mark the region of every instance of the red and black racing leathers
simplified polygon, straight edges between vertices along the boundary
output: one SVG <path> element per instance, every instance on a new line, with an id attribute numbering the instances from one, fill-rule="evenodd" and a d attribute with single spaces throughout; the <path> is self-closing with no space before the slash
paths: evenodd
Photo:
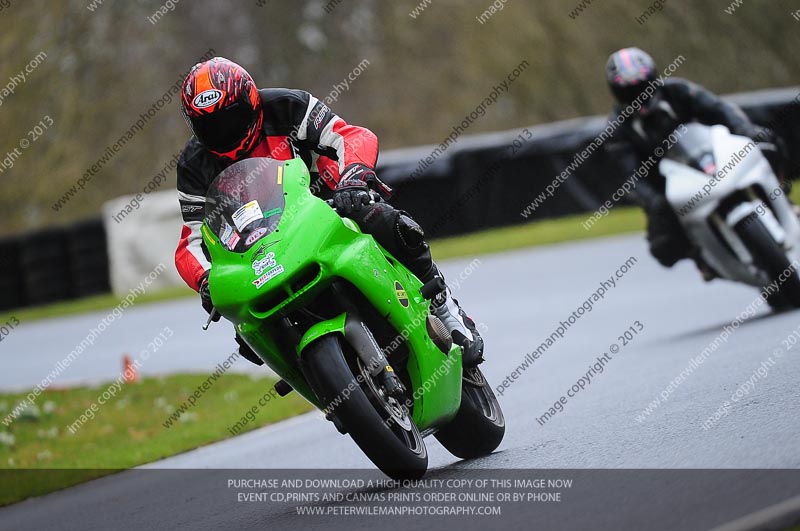
<path id="1" fill-rule="evenodd" d="M 263 140 L 249 153 L 248 157 L 268 157 L 285 161 L 299 156 L 307 165 L 312 177 L 311 189 L 315 194 L 326 198 L 330 196 L 345 168 L 354 164 L 362 164 L 374 170 L 378 155 L 378 141 L 376 135 L 366 128 L 348 124 L 323 103 L 307 92 L 300 90 L 277 88 L 260 90 L 263 113 Z M 209 185 L 218 174 L 233 162 L 216 156 L 206 150 L 193 135 L 188 141 L 177 165 L 177 186 L 184 225 L 176 252 L 176 266 L 182 278 L 193 289 L 198 290 L 201 277 L 211 266 L 208 255 L 204 249 L 200 228 L 204 218 L 205 198 Z M 425 281 L 435 273 L 428 246 L 424 241 L 422 230 L 406 213 L 395 209 L 385 202 L 377 202 L 363 208 L 352 216 L 363 232 L 371 234 L 385 248 L 405 264 L 412 272 Z"/>

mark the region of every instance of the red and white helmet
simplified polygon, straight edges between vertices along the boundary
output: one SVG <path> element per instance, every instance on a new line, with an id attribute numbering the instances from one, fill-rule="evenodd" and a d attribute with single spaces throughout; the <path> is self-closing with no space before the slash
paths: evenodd
<path id="1" fill-rule="evenodd" d="M 259 92 L 251 76 L 243 67 L 222 57 L 215 57 L 193 67 L 184 81 L 181 95 L 182 111 L 187 123 L 198 140 L 210 151 L 218 156 L 237 160 L 248 154 L 258 143 L 262 135 L 263 116 Z"/>

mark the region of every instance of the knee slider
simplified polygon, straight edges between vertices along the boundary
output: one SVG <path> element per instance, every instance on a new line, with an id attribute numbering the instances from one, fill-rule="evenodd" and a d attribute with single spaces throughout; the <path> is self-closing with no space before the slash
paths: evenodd
<path id="1" fill-rule="evenodd" d="M 398 243 L 404 248 L 410 251 L 418 250 L 424 243 L 424 232 L 421 226 L 406 213 L 401 210 L 397 219 L 396 231 L 398 238 Z"/>

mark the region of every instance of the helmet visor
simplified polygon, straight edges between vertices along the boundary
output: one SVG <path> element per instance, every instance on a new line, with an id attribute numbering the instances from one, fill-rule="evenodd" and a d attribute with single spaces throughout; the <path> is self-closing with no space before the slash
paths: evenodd
<path id="1" fill-rule="evenodd" d="M 191 119 L 193 132 L 200 142 L 210 150 L 218 152 L 226 152 L 234 149 L 244 140 L 257 118 L 257 111 L 247 106 L 237 103 L 202 116 Z"/>
<path id="2" fill-rule="evenodd" d="M 637 84 L 623 86 L 615 85 L 611 88 L 615 97 L 619 103 L 629 105 L 642 95 L 647 87 L 647 83 L 635 83 Z M 640 101 L 640 103 L 646 103 Z"/>

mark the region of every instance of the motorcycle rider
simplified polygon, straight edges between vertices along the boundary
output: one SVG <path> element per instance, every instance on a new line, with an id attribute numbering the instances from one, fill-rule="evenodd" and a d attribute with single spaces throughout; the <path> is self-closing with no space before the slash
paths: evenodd
<path id="1" fill-rule="evenodd" d="M 733 134 L 749 137 L 756 141 L 781 182 L 788 188 L 787 171 L 788 163 L 783 142 L 773 131 L 754 125 L 739 107 L 722 99 L 701 86 L 685 79 L 671 77 L 661 82 L 656 71 L 656 64 L 650 55 L 638 48 L 630 47 L 615 52 L 609 57 L 606 67 L 607 82 L 617 102 L 609 118 L 610 122 L 621 123 L 605 147 L 620 176 L 631 176 L 642 162 L 654 156 L 655 151 L 681 123 L 698 122 L 707 125 L 726 125 Z M 652 255 L 665 267 L 671 267 L 679 260 L 688 257 L 694 258 L 706 281 L 718 276 L 701 258 L 688 239 L 674 211 L 665 197 L 665 181 L 656 168 L 636 182 L 634 198 L 644 209 L 648 217 L 647 237 Z M 637 99 L 641 104 L 639 111 L 624 120 L 623 112 Z M 647 98 L 645 91 L 652 86 L 653 94 Z"/>
<path id="2" fill-rule="evenodd" d="M 203 307 L 210 313 L 213 308 L 208 281 L 211 264 L 200 231 L 204 217 L 205 197 L 212 180 L 233 162 L 252 157 L 268 157 L 284 161 L 300 156 L 312 175 L 311 191 L 324 199 L 332 198 L 339 214 L 350 218 L 407 267 L 424 283 L 443 277 L 433 261 L 421 227 L 405 212 L 394 208 L 380 197 L 388 199 L 391 189 L 379 180 L 375 172 L 378 153 L 378 140 L 370 130 L 347 123 L 322 102 L 306 91 L 282 88 L 258 89 L 249 73 L 237 64 L 220 56 L 193 66 L 182 85 L 181 100 L 183 115 L 193 134 L 184 148 L 177 165 L 177 186 L 184 225 L 176 252 L 176 267 L 186 283 L 200 294 Z M 432 300 L 431 309 L 450 331 L 454 342 L 464 347 L 463 365 L 472 367 L 483 361 L 483 341 L 472 322 L 446 288 Z M 243 357 L 259 365 L 264 363 L 237 335 L 236 339 Z"/>

